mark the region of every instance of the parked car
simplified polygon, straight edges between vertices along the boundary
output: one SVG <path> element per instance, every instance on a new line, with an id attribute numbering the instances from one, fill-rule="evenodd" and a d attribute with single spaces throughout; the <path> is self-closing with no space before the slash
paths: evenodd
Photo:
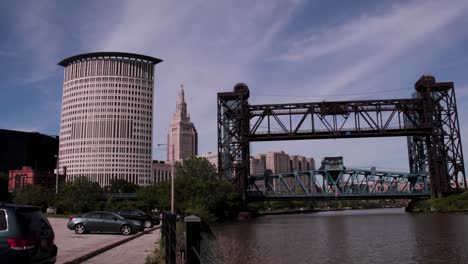
<path id="1" fill-rule="evenodd" d="M 68 227 L 70 230 L 74 230 L 78 234 L 83 234 L 87 232 L 117 233 L 120 233 L 124 235 L 129 235 L 135 232 L 142 231 L 145 229 L 141 222 L 123 218 L 123 217 L 111 212 L 101 211 L 91 211 L 93 212 L 86 213 L 80 216 L 74 216 L 69 218 Z"/>
<path id="2" fill-rule="evenodd" d="M 38 207 L 24 205 L 0 203 L 0 263 L 56 263 L 57 247 L 54 243 L 55 235 L 51 225 Z"/>
<path id="3" fill-rule="evenodd" d="M 160 218 L 157 216 L 153 215 L 149 215 L 137 209 L 118 209 L 113 211 L 115 212 L 115 213 L 127 219 L 130 219 L 139 221 L 143 224 L 145 228 L 150 228 L 154 226 L 155 225 L 159 225 L 160 223 Z"/>
<path id="4" fill-rule="evenodd" d="M 55 214 L 56 212 L 56 208 L 54 207 L 49 207 L 46 209 L 46 213 L 49 214 Z"/>

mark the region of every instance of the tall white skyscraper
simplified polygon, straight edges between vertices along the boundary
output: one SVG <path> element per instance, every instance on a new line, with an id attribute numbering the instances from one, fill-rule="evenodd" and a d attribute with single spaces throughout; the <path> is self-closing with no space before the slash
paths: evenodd
<path id="1" fill-rule="evenodd" d="M 184 93 L 183 85 L 182 84 L 178 94 L 176 105 L 176 110 L 172 117 L 169 130 L 167 148 L 168 146 L 168 155 L 167 160 L 171 163 L 175 161 L 187 159 L 198 154 L 198 137 L 196 129 L 194 125 L 190 120 L 190 116 L 187 111 L 187 106 Z"/>
<path id="2" fill-rule="evenodd" d="M 140 185 L 147 185 L 152 172 L 152 140 L 154 65 L 159 63 L 163 60 L 143 55 L 115 52 L 98 52 L 78 55 L 63 60 L 58 64 L 64 67 L 64 74 L 59 151 L 59 166 L 61 171 L 67 171 L 67 182 L 79 176 L 83 176 L 104 186 L 109 185 L 112 179 L 122 179 Z"/>

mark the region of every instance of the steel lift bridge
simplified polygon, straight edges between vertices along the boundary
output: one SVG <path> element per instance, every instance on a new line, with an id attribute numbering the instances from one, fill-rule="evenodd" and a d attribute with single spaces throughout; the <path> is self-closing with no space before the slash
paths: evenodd
<path id="1" fill-rule="evenodd" d="M 331 199 L 403 199 L 427 197 L 431 195 L 440 196 L 466 191 L 466 181 L 455 92 L 453 82 L 437 82 L 433 76 L 424 75 L 415 84 L 415 92 L 412 99 L 394 99 L 295 103 L 252 105 L 248 104 L 249 92 L 247 85 L 241 83 L 236 85 L 232 92 L 218 93 L 218 167 L 220 174 L 234 182 L 244 200 Z M 373 168 L 368 170 L 325 166 L 321 169 L 272 175 L 267 174 L 258 176 L 249 175 L 250 169 L 250 153 L 249 146 L 251 142 L 289 140 L 382 137 L 400 137 L 405 135 L 407 139 L 410 173 L 405 173 L 378 171 Z"/>

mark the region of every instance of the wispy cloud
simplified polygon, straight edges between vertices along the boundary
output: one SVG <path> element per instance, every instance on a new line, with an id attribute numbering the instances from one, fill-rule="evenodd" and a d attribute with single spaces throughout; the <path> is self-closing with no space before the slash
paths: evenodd
<path id="1" fill-rule="evenodd" d="M 345 88 L 349 85 L 378 71 L 393 60 L 400 57 L 422 43 L 429 42 L 451 23 L 465 13 L 468 6 L 468 1 L 452 1 L 448 2 L 434 1 L 414 1 L 406 4 L 395 4 L 388 13 L 381 15 L 363 15 L 342 25 L 327 29 L 321 32 L 313 34 L 292 44 L 290 50 L 280 56 L 280 59 L 291 63 L 303 61 L 313 62 L 313 61 L 326 56 L 340 58 L 341 66 L 337 65 L 336 69 L 323 79 L 327 79 L 327 92 L 335 92 Z"/>
<path id="2" fill-rule="evenodd" d="M 298 6 L 303 4 L 299 1 L 290 1 L 277 5 L 267 1 L 253 3 L 241 1 L 231 2 L 207 1 L 192 1 L 182 6 L 172 2 L 157 3 L 153 1 L 145 1 L 143 10 L 129 2 L 118 11 L 120 22 L 114 29 L 103 34 L 96 40 L 101 50 L 122 50 L 143 53 L 159 57 L 165 61 L 156 67 L 155 118 L 155 142 L 165 142 L 171 112 L 175 110 L 175 96 L 180 83 L 185 83 L 189 112 L 199 132 L 201 145 L 200 152 L 211 151 L 216 148 L 216 93 L 230 89 L 238 81 L 251 77 L 252 63 L 271 46 L 272 41 L 288 22 Z"/>
<path id="3" fill-rule="evenodd" d="M 372 92 L 389 89 L 388 83 L 406 83 L 396 89 L 408 87 L 408 92 L 400 90 L 394 93 L 410 96 L 412 84 L 432 58 L 447 51 L 448 43 L 437 44 L 441 33 L 449 41 L 468 33 L 463 27 L 454 22 L 467 15 L 468 1 L 410 1 L 393 4 L 390 9 L 349 14 L 348 19 L 340 24 L 329 25 L 312 22 L 302 9 L 308 1 L 205 1 L 197 0 L 184 2 L 143 0 L 135 1 L 102 0 L 91 3 L 60 4 L 51 1 L 29 2 L 11 9 L 21 10 L 21 15 L 15 16 L 11 26 L 14 36 L 14 46 L 0 45 L 0 57 L 10 56 L 10 51 L 15 49 L 15 57 L 22 60 L 21 71 L 15 77 L 45 93 L 53 102 L 45 102 L 43 108 L 50 112 L 57 112 L 60 94 L 62 69 L 55 64 L 64 57 L 83 52 L 104 51 L 134 52 L 161 58 L 164 62 L 156 66 L 154 118 L 154 143 L 165 143 L 171 114 L 175 109 L 176 94 L 180 84 L 184 84 L 190 114 L 199 132 L 199 152 L 216 151 L 216 92 L 230 90 L 236 82 L 246 82 L 251 88 L 251 104 L 260 99 L 255 94 L 284 94 L 289 96 L 264 97 L 262 103 L 276 103 L 280 101 L 315 101 L 329 98 L 303 98 L 303 95 L 345 94 L 341 97 L 333 96 L 332 100 L 347 100 L 346 94 L 367 92 L 367 87 L 372 87 Z M 298 142 L 259 144 L 253 147 L 254 153 L 270 149 L 284 149 L 292 153 L 317 156 L 344 155 L 355 164 L 362 158 L 370 165 L 385 164 L 375 154 L 375 149 L 385 149 L 385 155 L 392 167 L 402 167 L 406 159 L 404 140 L 368 140 L 369 145 L 357 140 L 349 143 L 344 141 Z M 460 109 L 466 106 L 466 85 L 458 87 L 455 80 Z M 31 126 L 22 129 L 40 131 L 44 128 L 31 121 Z M 154 148 L 155 157 L 160 158 L 165 150 Z M 56 123 L 57 129 L 59 120 L 38 120 L 42 123 Z M 467 54 L 453 53 L 453 58 L 464 58 Z M 462 74 L 448 76 L 458 76 L 466 82 L 466 77 Z M 384 93 L 385 97 L 393 97 L 394 94 Z M 404 74 L 412 77 L 409 83 Z M 422 56 L 410 58 L 415 53 Z M 374 93 L 375 98 L 383 95 Z M 358 95 L 364 100 L 366 95 Z"/>

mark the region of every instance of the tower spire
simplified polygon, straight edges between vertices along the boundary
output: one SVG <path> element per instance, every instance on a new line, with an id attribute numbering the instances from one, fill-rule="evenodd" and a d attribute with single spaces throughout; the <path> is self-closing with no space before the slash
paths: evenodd
<path id="1" fill-rule="evenodd" d="M 185 103 L 184 93 L 183 84 L 181 84 L 178 96 L 177 104 L 180 104 Z"/>

